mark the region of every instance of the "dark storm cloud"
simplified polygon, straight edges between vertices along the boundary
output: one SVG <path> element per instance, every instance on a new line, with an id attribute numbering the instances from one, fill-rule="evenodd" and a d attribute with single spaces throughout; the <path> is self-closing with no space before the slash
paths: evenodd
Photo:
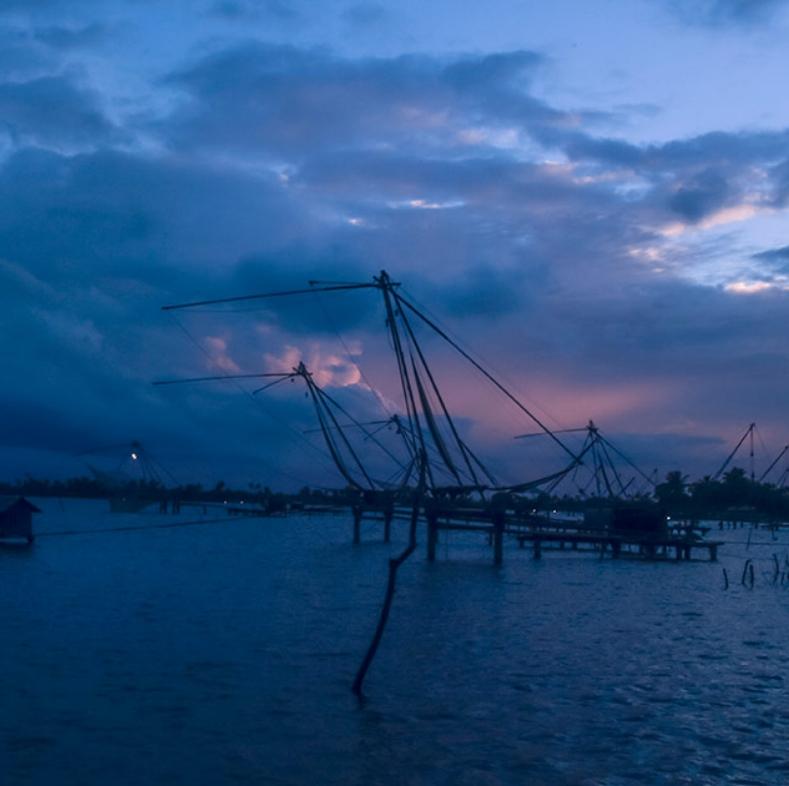
<path id="1" fill-rule="evenodd" d="M 294 481 L 278 474 L 288 462 L 294 438 L 291 430 L 305 413 L 301 396 L 269 418 L 237 390 L 211 389 L 173 393 L 150 387 L 152 378 L 222 371 L 221 356 L 205 338 L 227 341 L 227 352 L 250 371 L 259 370 L 266 341 L 249 348 L 236 334 L 254 335 L 254 320 L 235 325 L 201 316 L 181 315 L 173 322 L 158 311 L 160 305 L 177 297 L 237 292 L 234 265 L 244 244 L 265 245 L 256 236 L 267 213 L 275 226 L 288 223 L 279 199 L 266 206 L 267 190 L 259 181 L 201 168 L 108 153 L 69 157 L 23 150 L 4 165 L 0 185 L 2 228 L 0 232 L 0 329 L 4 374 L 22 383 L 4 392 L 0 444 L 7 448 L 4 475 L 21 475 L 18 446 L 45 448 L 62 456 L 62 466 L 51 456 L 38 466 L 57 473 L 85 470 L 73 457 L 76 452 L 102 444 L 140 438 L 167 460 L 180 450 L 179 464 L 200 477 L 238 477 L 238 458 L 244 455 L 244 477 L 266 479 L 270 484 L 293 486 Z M 254 444 L 279 445 L 279 470 L 261 462 Z M 301 483 L 326 475 L 319 462 Z M 185 337 L 178 324 L 183 324 L 196 343 Z M 194 194 L 207 194 L 207 201 L 193 199 Z M 238 216 L 237 205 L 245 205 L 247 212 Z"/>
<path id="2" fill-rule="evenodd" d="M 584 199 L 583 191 L 568 178 L 551 174 L 550 168 L 536 164 L 514 160 L 509 155 L 495 154 L 477 157 L 469 155 L 461 159 L 444 159 L 379 151 L 354 151 L 312 155 L 296 173 L 293 181 L 341 199 L 397 202 L 417 199 L 436 205 L 458 200 L 483 210 L 489 205 L 493 210 L 518 211 L 528 207 L 546 212 L 567 200 Z"/>
<path id="3" fill-rule="evenodd" d="M 712 133 L 659 145 L 641 146 L 591 135 L 592 112 L 559 112 L 530 93 L 530 82 L 542 58 L 528 51 L 446 60 L 423 57 L 345 60 L 320 50 L 300 50 L 252 43 L 213 54 L 170 79 L 187 92 L 192 101 L 168 120 L 164 133 L 178 143 L 200 148 L 232 148 L 302 163 L 301 182 L 339 184 L 351 194 L 370 190 L 385 179 L 404 198 L 425 198 L 412 192 L 427 185 L 426 194 L 453 191 L 449 179 L 482 179 L 517 170 L 517 164 L 497 146 L 496 133 L 509 133 L 522 142 L 530 138 L 548 151 L 559 150 L 579 165 L 600 169 L 613 167 L 647 179 L 651 185 L 651 207 L 694 223 L 724 207 L 735 205 L 752 191 L 756 179 L 753 167 L 773 167 L 787 157 L 788 132 Z M 776 169 L 766 194 L 776 202 L 779 198 L 780 169 Z M 413 163 L 400 174 L 396 150 L 406 151 Z M 474 172 L 474 155 L 484 151 L 486 160 Z"/>
<path id="4" fill-rule="evenodd" d="M 515 313 L 528 306 L 536 291 L 544 285 L 549 276 L 547 266 L 539 267 L 522 265 L 514 269 L 499 269 L 491 264 L 474 267 L 464 273 L 462 280 L 455 282 L 449 281 L 435 300 L 441 303 L 442 308 L 454 317 L 500 317 L 505 314 Z"/>
<path id="5" fill-rule="evenodd" d="M 777 356 L 785 355 L 782 339 L 776 337 L 775 326 L 789 326 L 789 315 L 785 310 L 787 298 L 783 293 L 768 293 L 756 300 L 733 296 L 718 288 L 696 285 L 674 280 L 664 280 L 646 288 L 633 281 L 622 282 L 620 288 L 588 299 L 582 312 L 558 297 L 545 299 L 537 312 L 537 319 L 550 319 L 554 326 L 554 340 L 564 344 L 569 353 L 599 358 L 599 373 L 621 376 L 621 372 L 635 379 L 648 374 L 690 376 L 695 379 L 725 377 L 733 364 L 744 368 L 753 360 L 757 365 L 767 358 L 763 366 L 766 372 Z M 728 347 L 725 356 L 709 350 L 720 344 Z"/>
<path id="6" fill-rule="evenodd" d="M 547 151 L 560 151 L 592 175 L 605 168 L 644 178 L 650 190 L 641 206 L 655 218 L 660 212 L 695 224 L 724 207 L 733 207 L 754 196 L 760 167 L 774 169 L 759 199 L 782 200 L 780 162 L 787 158 L 788 132 L 711 133 L 658 145 L 639 145 L 592 135 L 593 113 L 558 111 L 530 93 L 530 83 L 542 58 L 530 51 L 451 59 L 416 57 L 347 60 L 321 50 L 302 50 L 251 43 L 213 54 L 169 79 L 191 98 L 160 130 L 177 145 L 216 150 L 229 148 L 292 162 L 294 181 L 333 189 L 334 200 L 348 195 L 351 205 L 366 191 L 371 199 L 458 199 L 474 180 L 479 187 L 486 179 L 489 187 L 480 200 L 500 208 L 495 177 L 503 174 L 507 183 L 519 166 L 499 145 L 497 134 L 508 134 L 521 143 L 530 139 Z M 563 197 L 588 196 L 592 193 L 556 179 L 543 178 L 543 195 L 563 189 Z"/>
<path id="7" fill-rule="evenodd" d="M 108 152 L 68 156 L 36 150 L 23 150 L 11 156 L 0 169 L 0 330 L 3 338 L 4 373 L 25 382 L 17 396 L 8 391 L 3 412 L 16 418 L 13 428 L 0 428 L 0 445 L 16 446 L 25 430 L 35 431 L 34 445 L 70 456 L 74 449 L 137 437 L 148 443 L 194 447 L 192 456 L 181 457 L 183 463 L 211 453 L 226 464 L 246 455 L 245 465 L 278 486 L 294 484 L 258 462 L 251 437 L 268 446 L 277 445 L 284 466 L 294 444 L 293 423 L 313 424 L 300 396 L 297 410 L 279 407 L 277 419 L 261 415 L 238 390 L 213 389 L 176 394 L 149 387 L 153 378 L 227 372 L 230 361 L 251 372 L 262 369 L 265 351 L 278 355 L 287 337 L 257 334 L 254 326 L 264 320 L 268 329 L 294 328 L 301 344 L 310 342 L 330 327 L 359 327 L 372 307 L 363 298 L 327 306 L 289 304 L 268 317 L 264 314 L 218 315 L 179 313 L 173 322 L 158 310 L 169 301 L 244 293 L 255 287 L 300 287 L 315 273 L 365 279 L 368 275 L 316 241 L 314 250 L 304 245 L 313 233 L 304 205 L 294 206 L 276 179 L 228 171 L 181 160 Z M 327 471 L 318 462 L 303 480 L 317 482 Z M 189 408 L 178 411 L 173 402 L 189 402 Z M 314 330 L 306 336 L 305 314 Z M 209 446 L 220 432 L 222 445 Z M 338 360 L 325 360 L 336 373 Z"/>
<path id="8" fill-rule="evenodd" d="M 169 84 L 182 88 L 193 100 L 162 129 L 176 143 L 190 146 L 301 155 L 315 148 L 332 149 L 369 148 L 394 143 L 454 143 L 459 125 L 476 122 L 545 124 L 564 123 L 566 117 L 522 89 L 541 58 L 530 52 L 519 52 L 458 60 L 447 64 L 433 58 L 412 56 L 384 59 L 349 60 L 338 58 L 323 50 L 300 50 L 290 47 L 251 43 L 208 56 L 191 68 L 170 77 Z"/>
<path id="9" fill-rule="evenodd" d="M 0 305 L 6 369 L 25 389 L 3 402 L 20 422 L 37 427 L 31 400 L 54 437 L 35 444 L 60 448 L 73 439 L 67 424 L 76 422 L 93 442 L 110 423 L 114 439 L 156 433 L 199 453 L 251 458 L 260 443 L 273 455 L 290 455 L 294 439 L 285 424 L 312 425 L 301 394 L 251 430 L 246 396 L 228 389 L 150 389 L 151 378 L 241 369 L 255 372 L 273 359 L 294 363 L 300 350 L 334 385 L 349 374 L 345 348 L 332 336 L 335 327 L 359 343 L 383 388 L 392 380 L 377 292 L 267 303 L 233 313 L 178 313 L 176 323 L 157 310 L 164 303 L 298 287 L 311 278 L 364 282 L 385 267 L 416 297 L 529 387 L 530 373 L 555 378 L 594 417 L 601 403 L 624 396 L 615 415 L 630 430 L 654 431 L 658 414 L 677 407 L 688 419 L 752 417 L 755 379 L 764 384 L 786 365 L 787 295 L 778 291 L 744 297 L 678 279 L 684 259 L 667 260 L 662 278 L 630 251 L 665 243 L 660 228 L 672 221 L 696 226 L 723 208 L 747 202 L 778 206 L 787 185 L 787 131 L 707 135 L 656 146 L 593 136 L 591 113 L 559 111 L 530 92 L 541 57 L 529 52 L 460 57 L 341 58 L 326 51 L 248 44 L 215 53 L 167 78 L 187 99 L 169 116 L 140 125 L 155 138 L 157 155 L 114 149 L 140 129 L 117 129 L 103 116 L 99 99 L 60 76 L 0 86 L 3 120 L 16 116 L 15 148 L 0 166 Z M 354 387 L 342 393 L 356 410 L 376 414 L 373 398 Z M 782 248 L 757 255 L 756 262 L 780 263 Z M 780 401 L 766 398 L 771 417 L 780 412 Z M 22 426 L 15 425 L 5 444 L 16 444 Z M 70 147 L 87 149 L 77 156 L 62 153 Z M 31 141 L 50 150 L 24 148 Z"/>
<path id="10" fill-rule="evenodd" d="M 619 140 L 594 137 L 584 132 L 540 131 L 541 140 L 562 149 L 577 164 L 617 171 L 624 177 L 635 176 L 643 179 L 642 184 L 646 189 L 640 203 L 640 207 L 651 212 L 653 221 L 664 211 L 679 217 L 689 223 L 696 223 L 725 207 L 735 207 L 746 202 L 780 207 L 786 200 L 788 189 L 789 132 L 785 130 L 768 132 L 710 133 L 657 145 L 639 146 Z"/>
<path id="11" fill-rule="evenodd" d="M 728 185 L 725 179 L 715 171 L 706 170 L 691 177 L 677 187 L 669 200 L 669 205 L 672 210 L 688 221 L 695 222 L 724 205 L 728 196 Z"/>
<path id="12" fill-rule="evenodd" d="M 110 151 L 69 157 L 37 150 L 24 150 L 11 157 L 0 171 L 0 256 L 51 276 L 70 275 L 80 267 L 94 275 L 120 275 L 158 286 L 167 281 L 174 282 L 174 271 L 190 272 L 180 285 L 185 293 L 196 289 L 191 277 L 204 280 L 231 268 L 240 256 L 259 250 L 274 227 L 279 243 L 304 233 L 304 223 L 275 180 L 177 161 Z"/>
<path id="13" fill-rule="evenodd" d="M 122 133 L 103 113 L 99 97 L 94 93 L 76 85 L 64 76 L 49 76 L 22 82 L 10 82 L 0 83 L 0 127 L 11 139 L 15 145 L 32 144 L 59 147 L 84 146 L 95 147 L 117 140 L 122 137 Z"/>
<path id="14" fill-rule="evenodd" d="M 91 425 L 92 416 L 76 419 L 74 412 L 65 411 L 53 395 L 53 400 L 48 402 L 13 399 L 7 397 L 0 401 L 0 406 L 4 414 L 4 423 L 0 433 L 1 447 L 10 448 L 42 449 L 67 453 L 76 453 L 84 446 L 101 444 L 102 439 L 107 440 L 106 423 Z"/>
<path id="15" fill-rule="evenodd" d="M 337 244 L 332 247 L 311 248 L 294 244 L 280 248 L 276 252 L 245 257 L 240 260 L 233 275 L 233 285 L 239 293 L 272 292 L 308 288 L 308 281 L 326 281 L 332 283 L 371 283 L 373 275 L 378 273 L 369 261 L 366 265 L 359 257 L 358 250 L 352 246 Z M 323 334 L 334 329 L 344 330 L 365 328 L 376 318 L 379 304 L 377 294 L 372 292 L 350 292 L 330 295 L 308 294 L 270 301 L 257 301 L 259 310 L 269 313 L 269 318 L 280 327 L 295 336 Z"/>

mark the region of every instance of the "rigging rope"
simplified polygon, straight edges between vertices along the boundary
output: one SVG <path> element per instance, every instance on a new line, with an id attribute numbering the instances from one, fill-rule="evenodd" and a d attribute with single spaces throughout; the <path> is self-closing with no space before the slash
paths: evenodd
<path id="1" fill-rule="evenodd" d="M 254 403 L 256 407 L 279 427 L 285 429 L 295 435 L 320 456 L 323 461 L 327 461 L 327 456 L 315 445 L 294 428 L 276 417 L 265 408 L 260 401 L 238 382 L 232 381 L 235 387 Z M 259 461 L 272 472 L 300 485 L 313 486 L 324 489 L 329 487 L 318 486 L 279 467 L 260 456 Z M 211 355 L 205 348 L 177 317 L 174 313 L 170 312 L 169 316 L 190 342 L 212 362 Z"/>

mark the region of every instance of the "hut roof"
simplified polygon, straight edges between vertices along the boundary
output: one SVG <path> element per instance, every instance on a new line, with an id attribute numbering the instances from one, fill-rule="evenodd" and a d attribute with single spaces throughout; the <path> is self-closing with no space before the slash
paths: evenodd
<path id="1" fill-rule="evenodd" d="M 21 506 L 33 513 L 40 513 L 41 510 L 24 497 L 17 495 L 0 495 L 0 513 L 6 512 L 19 506 Z"/>

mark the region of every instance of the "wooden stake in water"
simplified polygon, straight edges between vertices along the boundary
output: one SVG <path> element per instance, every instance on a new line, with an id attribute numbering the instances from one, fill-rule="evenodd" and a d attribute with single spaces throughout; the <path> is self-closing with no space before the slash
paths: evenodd
<path id="1" fill-rule="evenodd" d="M 397 557 L 389 559 L 389 572 L 386 592 L 377 627 L 365 656 L 355 676 L 352 687 L 353 692 L 361 699 L 363 682 L 380 644 L 389 616 L 396 587 L 397 573 L 400 567 L 416 549 L 416 531 L 425 485 L 426 460 L 423 453 L 421 457 L 419 483 L 415 494 L 409 528 L 409 539 L 406 547 Z"/>

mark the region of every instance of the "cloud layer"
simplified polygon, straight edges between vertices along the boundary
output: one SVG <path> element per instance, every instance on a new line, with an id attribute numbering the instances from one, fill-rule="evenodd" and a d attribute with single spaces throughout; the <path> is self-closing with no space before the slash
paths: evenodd
<path id="1" fill-rule="evenodd" d="M 782 128 L 709 133 L 659 144 L 637 144 L 612 131 L 622 113 L 554 106 L 539 87 L 551 59 L 531 49 L 483 54 L 349 57 L 330 49 L 248 40 L 209 40 L 150 77 L 150 100 L 129 108 L 91 73 L 88 53 L 107 29 L 103 19 L 51 23 L 14 34 L 41 42 L 41 51 L 0 82 L 0 315 L 4 367 L 15 383 L 2 393 L 9 425 L 0 430 L 0 468 L 6 474 L 73 467 L 72 455 L 94 444 L 140 438 L 202 477 L 261 479 L 274 485 L 338 481 L 323 458 L 304 462 L 304 431 L 312 423 L 308 402 L 291 388 L 253 399 L 235 385 L 152 389 L 153 378 L 283 368 L 305 358 L 325 385 L 362 415 L 374 417 L 399 405 L 381 309 L 370 293 L 302 298 L 229 310 L 207 309 L 170 320 L 158 311 L 160 304 L 304 285 L 306 279 L 365 281 L 384 267 L 403 282 L 406 291 L 481 354 L 555 425 L 578 425 L 591 417 L 635 447 L 645 465 L 715 464 L 722 443 L 754 418 L 778 441 L 785 439 L 789 270 L 785 243 L 756 244 L 741 228 L 785 216 L 789 191 L 789 130 Z M 466 429 L 510 478 L 534 473 L 509 440 L 530 426 L 504 407 L 434 340 L 424 340 Z M 699 4 L 700 16 L 748 22 L 759 16 L 747 3 Z M 357 5 L 343 11 L 356 28 L 375 25 L 381 16 L 373 7 Z M 222 3 L 205 8 L 210 17 L 237 18 L 252 11 L 248 4 Z M 257 10 L 276 15 L 277 3 Z"/>

